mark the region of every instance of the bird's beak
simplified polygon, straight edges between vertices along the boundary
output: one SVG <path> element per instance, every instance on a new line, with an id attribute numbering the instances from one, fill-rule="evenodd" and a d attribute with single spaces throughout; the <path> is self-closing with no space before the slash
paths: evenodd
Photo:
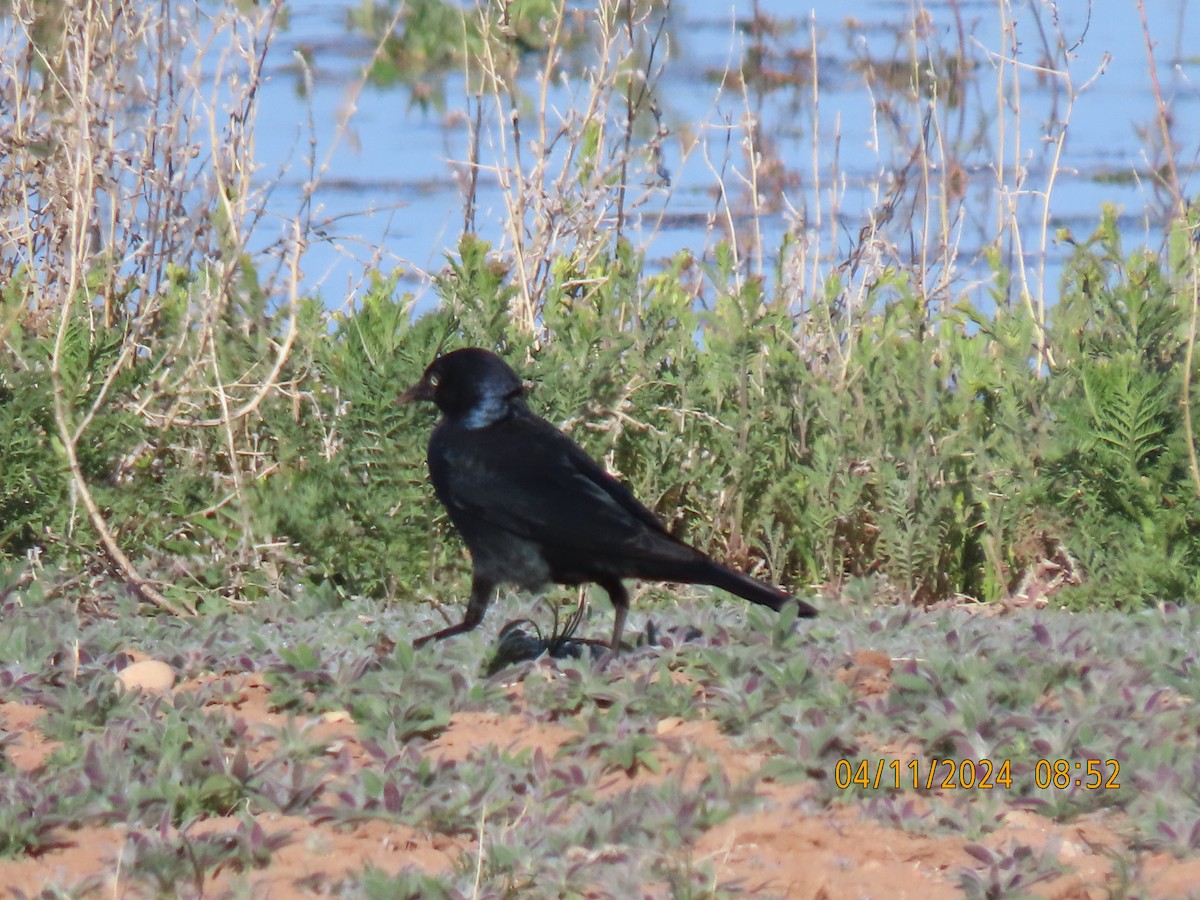
<path id="1" fill-rule="evenodd" d="M 423 378 L 399 395 L 397 399 L 399 403 L 408 403 L 420 401 L 434 401 L 434 391 L 427 379 Z"/>

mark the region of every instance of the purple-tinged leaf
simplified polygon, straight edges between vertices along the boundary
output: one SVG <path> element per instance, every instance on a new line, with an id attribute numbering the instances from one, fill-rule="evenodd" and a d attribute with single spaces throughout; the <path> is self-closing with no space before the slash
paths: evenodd
<path id="1" fill-rule="evenodd" d="M 244 783 L 250 778 L 250 769 L 248 757 L 242 748 L 239 748 L 232 761 L 230 767 L 230 774 L 238 781 Z"/>
<path id="2" fill-rule="evenodd" d="M 403 805 L 403 798 L 395 782 L 389 780 L 385 785 L 383 791 L 383 806 L 389 813 L 398 814 L 402 811 Z"/>
<path id="3" fill-rule="evenodd" d="M 980 862 L 986 865 L 991 865 L 995 863 L 996 857 L 991 850 L 981 844 L 975 843 L 966 843 L 963 848 L 965 852 Z"/>
<path id="4" fill-rule="evenodd" d="M 88 745 L 85 755 L 83 770 L 90 784 L 97 787 L 104 781 L 104 767 L 100 759 L 96 742 L 92 741 Z"/>

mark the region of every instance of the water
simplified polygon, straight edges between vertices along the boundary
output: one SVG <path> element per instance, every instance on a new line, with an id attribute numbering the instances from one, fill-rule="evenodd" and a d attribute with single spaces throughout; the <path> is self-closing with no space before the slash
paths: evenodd
<path id="1" fill-rule="evenodd" d="M 914 6 L 893 0 L 823 0 L 810 6 L 774 0 L 754 4 L 679 0 L 669 11 L 670 55 L 660 87 L 663 120 L 672 133 L 665 143 L 663 165 L 671 185 L 641 211 L 650 259 L 662 259 L 684 248 L 702 254 L 718 236 L 705 224 L 720 208 L 714 196 L 718 178 L 699 154 L 685 155 L 683 133 L 706 135 L 719 161 L 723 122 L 734 124 L 729 166 L 744 167 L 737 145 L 748 109 L 758 116 L 784 174 L 767 214 L 759 216 L 767 270 L 785 229 L 799 227 L 829 266 L 851 252 L 860 228 L 880 203 L 877 187 L 908 160 L 920 129 L 921 109 L 867 88 L 864 67 L 906 57 Z M 952 274 L 954 289 L 985 297 L 990 277 L 978 255 L 996 236 L 1006 203 L 1011 203 L 1026 250 L 1039 251 L 1043 196 L 1051 171 L 1056 172 L 1048 213 L 1050 228 L 1067 227 L 1080 239 L 1094 229 L 1103 203 L 1118 204 L 1127 250 L 1139 243 L 1159 247 L 1168 199 L 1150 174 L 1163 158 L 1153 149 L 1158 135 L 1145 38 L 1135 4 L 1017 4 L 1012 10 L 1017 46 L 1007 77 L 1020 79 L 1019 108 L 998 116 L 997 70 L 1007 50 L 996 2 L 926 3 L 927 38 L 918 49 L 962 47 L 980 61 L 957 106 L 943 103 L 940 125 L 963 170 L 966 198 L 956 230 L 958 265 Z M 440 269 L 463 227 L 463 188 L 454 165 L 467 158 L 466 99 L 462 77 L 446 78 L 446 112 L 423 109 L 404 87 L 354 89 L 372 43 L 345 31 L 346 2 L 294 4 L 287 29 L 272 48 L 259 117 L 257 148 L 265 180 L 283 173 L 271 204 L 281 216 L 295 215 L 308 173 L 302 158 L 314 138 L 318 163 L 328 162 L 314 197 L 315 219 L 330 219 L 304 261 L 304 289 L 319 291 L 331 309 L 354 299 L 367 266 L 401 267 L 422 305 L 434 302 L 425 275 Z M 1162 91 L 1170 116 L 1185 190 L 1192 183 L 1200 152 L 1200 57 L 1187 55 L 1188 33 L 1198 33 L 1185 0 L 1154 0 L 1147 12 Z M 796 33 L 769 46 L 805 48 L 817 34 L 818 103 L 807 83 L 760 92 L 719 91 L 712 74 L 739 62 L 751 38 L 734 23 L 745 21 L 755 7 L 770 17 L 797 22 Z M 1053 305 L 1059 268 L 1069 247 L 1051 242 L 1044 259 L 1036 251 L 1026 258 L 1032 294 Z M 504 203 L 494 177 L 481 178 L 477 224 L 480 235 L 499 244 L 503 239 Z M 887 237 L 900 261 L 928 252 L 928 243 L 897 223 Z M 1065 75 L 1042 72 L 1042 34 L 1071 46 Z M 315 67 L 311 93 L 299 92 L 293 51 L 311 49 Z M 1004 196 L 996 172 L 1001 158 L 1008 173 L 1018 163 L 1028 171 L 1018 193 Z M 1054 135 L 1069 111 L 1069 131 L 1061 158 L 1053 169 L 1047 134 Z M 837 194 L 842 221 L 829 221 L 831 190 Z M 914 211 L 907 196 L 893 223 Z M 740 238 L 754 224 L 743 217 L 736 222 Z M 339 138 L 338 125 L 352 105 L 355 110 Z M 1011 231 L 1003 246 L 1014 265 Z M 551 99 L 568 103 L 568 93 L 559 89 Z M 889 105 L 898 124 L 887 127 Z"/>

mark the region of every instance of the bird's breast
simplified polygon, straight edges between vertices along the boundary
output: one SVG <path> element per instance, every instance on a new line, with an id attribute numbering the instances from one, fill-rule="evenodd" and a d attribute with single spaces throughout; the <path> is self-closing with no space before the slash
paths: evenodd
<path id="1" fill-rule="evenodd" d="M 456 512 L 451 509 L 450 516 L 470 551 L 474 572 L 498 583 L 507 583 L 529 590 L 537 590 L 551 581 L 551 571 L 540 545 L 460 509 Z"/>

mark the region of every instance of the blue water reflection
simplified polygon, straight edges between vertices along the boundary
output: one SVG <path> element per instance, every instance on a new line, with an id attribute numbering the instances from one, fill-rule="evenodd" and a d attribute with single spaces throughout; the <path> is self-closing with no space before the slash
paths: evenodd
<path id="1" fill-rule="evenodd" d="M 671 4 L 671 52 L 661 85 L 664 122 L 673 134 L 663 149 L 672 187 L 641 213 L 667 213 L 651 234 L 643 229 L 651 258 L 664 258 L 684 248 L 700 254 L 722 233 L 704 224 L 718 208 L 713 168 L 673 135 L 698 131 L 720 155 L 723 122 L 734 127 L 728 167 L 745 165 L 737 146 L 748 110 L 760 119 L 773 152 L 789 175 L 761 223 L 768 262 L 787 228 L 810 229 L 823 259 L 845 254 L 880 198 L 878 187 L 909 158 L 920 124 L 918 113 L 892 106 L 898 125 L 889 128 L 884 95 L 867 90 L 864 67 L 908 55 L 914 6 L 905 0 L 842 0 L 801 5 L 778 0 L 749 4 L 692 0 Z M 921 13 L 929 36 L 917 49 L 962 47 L 981 62 L 957 107 L 943 106 L 939 139 L 956 148 L 969 192 L 957 238 L 956 286 L 984 296 L 987 272 L 977 259 L 1011 208 L 1035 263 L 1042 229 L 1042 197 L 1054 162 L 1047 142 L 1068 112 L 1071 124 L 1053 185 L 1048 221 L 1085 237 L 1106 202 L 1120 205 L 1130 247 L 1138 240 L 1158 246 L 1167 198 L 1149 176 L 1161 161 L 1145 39 L 1135 4 L 1072 4 L 966 2 L 925 4 Z M 424 303 L 434 302 L 423 275 L 440 268 L 463 226 L 462 160 L 466 159 L 469 133 L 462 76 L 447 78 L 445 112 L 422 109 L 404 87 L 355 89 L 360 69 L 371 53 L 371 42 L 344 31 L 346 3 L 293 4 L 288 27 L 273 48 L 259 117 L 257 147 L 265 181 L 284 173 L 271 205 L 282 218 L 296 214 L 309 172 L 304 157 L 314 139 L 317 165 L 324 167 L 314 199 L 314 221 L 325 222 L 304 260 L 304 285 L 337 309 L 361 287 L 365 266 L 402 267 Z M 739 24 L 753 10 L 798 23 L 792 44 L 804 49 L 816 35 L 818 87 L 816 107 L 808 86 L 764 93 L 719 90 L 715 74 L 737 63 L 749 38 Z M 1186 52 L 1186 0 L 1148 4 L 1150 31 L 1186 188 L 1200 153 L 1200 61 Z M 500 242 L 505 208 L 495 178 L 481 177 L 477 223 L 481 236 Z M 1070 49 L 1069 79 L 1039 70 L 1060 35 Z M 999 190 L 998 158 L 1028 169 L 1018 194 Z M 1020 81 L 1020 94 L 1003 117 L 997 114 L 998 73 Z M 1066 248 L 1050 243 L 1044 278 L 1046 302 L 1054 303 L 1056 272 Z M 314 63 L 311 93 L 299 91 L 294 51 L 309 50 Z M 900 254 L 928 251 L 918 233 Z M 841 211 L 841 223 L 827 221 L 833 195 Z M 1002 10 L 1013 25 L 1006 45 Z M 559 89 L 551 100 L 567 103 L 570 95 Z"/>

